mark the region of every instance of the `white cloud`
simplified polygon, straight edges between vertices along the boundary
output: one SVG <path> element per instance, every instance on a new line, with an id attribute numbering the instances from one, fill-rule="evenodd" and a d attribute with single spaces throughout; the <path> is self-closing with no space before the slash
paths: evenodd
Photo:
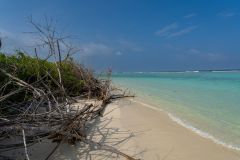
<path id="1" fill-rule="evenodd" d="M 217 53 L 202 51 L 198 49 L 192 48 L 187 51 L 188 55 L 193 56 L 197 58 L 199 58 L 210 61 L 220 61 L 225 59 L 226 57 L 224 55 Z"/>
<path id="2" fill-rule="evenodd" d="M 2 28 L 0 28 L 0 36 L 3 37 L 7 37 L 11 36 L 12 38 L 13 34 L 12 33 Z"/>
<path id="3" fill-rule="evenodd" d="M 165 36 L 169 35 L 170 31 L 171 33 L 172 31 L 177 29 L 178 28 L 178 24 L 177 23 L 173 23 L 171 24 L 166 26 L 159 30 L 155 32 L 156 35 L 161 36 Z"/>
<path id="4" fill-rule="evenodd" d="M 218 15 L 223 17 L 226 18 L 232 17 L 236 15 L 236 13 L 229 11 L 224 11 L 219 13 L 218 14 Z"/>
<path id="5" fill-rule="evenodd" d="M 139 52 L 143 50 L 140 46 L 135 43 L 134 42 L 122 39 L 118 40 L 119 45 L 118 43 L 120 49 L 126 50 L 129 51 Z"/>
<path id="6" fill-rule="evenodd" d="M 208 51 L 196 48 L 185 48 L 181 46 L 177 46 L 170 44 L 166 44 L 165 47 L 166 47 L 171 51 L 168 53 L 174 53 L 178 59 L 179 58 L 184 59 L 199 60 L 211 62 L 217 62 L 226 60 L 227 58 L 224 54 L 220 53 L 216 53 L 212 51 Z"/>
<path id="7" fill-rule="evenodd" d="M 120 56 L 124 54 L 120 51 L 117 51 L 116 54 L 118 56 Z"/>
<path id="8" fill-rule="evenodd" d="M 2 28 L 0 28 L 0 37 L 2 38 L 3 44 L 3 49 L 8 52 L 10 52 L 14 49 L 26 49 L 30 47 L 31 46 L 35 46 L 35 42 L 36 42 L 29 34 L 23 33 L 19 33 L 11 32 Z"/>
<path id="9" fill-rule="evenodd" d="M 107 55 L 110 54 L 114 54 L 118 56 L 124 55 L 122 54 L 124 53 L 119 50 L 123 49 L 121 50 L 132 51 L 140 51 L 141 49 L 135 45 L 135 44 L 128 41 L 121 41 L 121 43 L 117 42 L 118 45 L 114 47 L 114 46 L 99 42 L 87 42 L 79 44 L 76 42 L 72 45 L 76 46 L 81 49 L 80 55 L 78 56 L 83 57 L 88 57 L 101 54 Z M 37 38 L 32 35 L 27 34 L 23 33 L 16 33 L 8 31 L 4 29 L 0 28 L 0 39 L 1 37 L 3 42 L 3 46 L 2 50 L 5 52 L 10 53 L 17 49 L 21 49 L 28 52 L 30 55 L 33 51 L 32 47 L 36 46 L 37 42 Z M 38 53 L 42 55 L 39 56 L 44 56 L 47 52 L 48 54 L 47 48 L 38 48 Z M 60 44 L 62 50 L 66 49 L 66 45 Z"/>
<path id="10" fill-rule="evenodd" d="M 197 15 L 195 13 L 191 13 L 189 14 L 184 16 L 183 18 L 187 19 L 190 18 L 195 17 Z"/>
<path id="11" fill-rule="evenodd" d="M 197 49 L 189 49 L 189 53 L 194 54 L 192 55 L 197 54 L 201 53 L 201 51 Z"/>
<path id="12" fill-rule="evenodd" d="M 197 26 L 192 26 L 184 28 L 180 28 L 178 24 L 177 23 L 173 23 L 171 24 L 166 26 L 156 32 L 155 31 L 155 35 L 162 37 L 169 38 L 180 36 L 184 35 L 191 32 L 197 28 Z"/>
<path id="13" fill-rule="evenodd" d="M 216 61 L 225 60 L 226 58 L 224 55 L 210 52 L 206 54 L 206 57 L 211 61 Z"/>
<path id="14" fill-rule="evenodd" d="M 175 32 L 171 33 L 167 36 L 168 38 L 180 36 L 184 35 L 191 32 L 197 28 L 197 26 L 191 26 L 186 28 L 185 28 Z"/>
<path id="15" fill-rule="evenodd" d="M 91 43 L 87 43 L 80 45 L 80 47 L 83 51 L 83 55 L 88 56 L 99 54 L 108 54 L 112 52 L 113 50 L 112 48 L 104 44 L 100 43 L 90 42 Z"/>

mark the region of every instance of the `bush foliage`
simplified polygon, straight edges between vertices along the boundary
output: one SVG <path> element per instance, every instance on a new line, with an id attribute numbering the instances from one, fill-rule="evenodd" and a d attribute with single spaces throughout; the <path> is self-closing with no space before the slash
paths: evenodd
<path id="1" fill-rule="evenodd" d="M 41 80 L 43 86 L 45 83 L 53 92 L 55 88 L 59 88 L 60 83 L 59 76 L 58 67 L 61 74 L 62 85 L 64 86 L 66 94 L 69 96 L 78 96 L 86 94 L 90 92 L 92 98 L 94 96 L 99 96 L 99 88 L 97 87 L 100 82 L 94 77 L 92 72 L 84 67 L 75 63 L 72 59 L 65 60 L 61 62 L 53 62 L 29 56 L 23 53 L 24 52 L 17 51 L 17 53 L 13 55 L 7 55 L 3 53 L 0 53 L 0 68 L 4 69 L 5 71 L 18 78 L 30 84 L 34 84 L 36 82 Z M 10 78 L 4 74 L 0 72 L 0 86 L 2 95 L 9 93 L 19 87 L 13 84 L 9 84 L 6 86 L 7 82 L 9 82 Z M 25 93 L 20 93 L 13 97 L 13 101 L 19 99 L 27 98 L 30 96 Z M 63 94 L 61 93 L 53 93 L 56 94 Z"/>

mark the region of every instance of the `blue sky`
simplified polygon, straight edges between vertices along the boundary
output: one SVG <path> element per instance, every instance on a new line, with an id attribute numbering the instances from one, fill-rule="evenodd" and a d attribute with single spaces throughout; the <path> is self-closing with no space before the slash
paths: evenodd
<path id="1" fill-rule="evenodd" d="M 225 69 L 240 68 L 240 1 L 226 0 L 201 0 L 197 1 L 193 0 L 167 0 L 163 1 L 151 0 L 88 0 L 84 1 L 76 0 L 20 0 L 0 0 L 0 36 L 4 38 L 5 44 L 3 49 L 7 50 L 28 47 L 33 41 L 31 37 L 23 32 L 32 30 L 27 22 L 27 17 L 33 15 L 34 19 L 41 22 L 44 16 L 48 16 L 56 20 L 57 27 L 61 33 L 74 35 L 78 38 L 74 40 L 74 43 L 84 50 L 77 57 L 78 60 L 97 70 L 103 70 L 110 67 L 115 71 L 153 71 L 176 70 Z"/>

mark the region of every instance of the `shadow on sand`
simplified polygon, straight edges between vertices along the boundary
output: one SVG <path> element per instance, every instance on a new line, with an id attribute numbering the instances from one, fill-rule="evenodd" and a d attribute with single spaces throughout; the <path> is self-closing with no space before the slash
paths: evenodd
<path id="1" fill-rule="evenodd" d="M 115 127 L 116 125 L 112 124 L 115 117 L 107 116 L 103 116 L 105 117 L 98 118 L 94 121 L 90 123 L 87 132 L 87 140 L 95 143 L 88 143 L 88 144 L 81 142 L 71 145 L 64 143 L 60 144 L 56 151 L 54 153 L 48 160 L 77 160 L 81 159 L 86 160 L 92 160 L 92 159 L 96 160 L 119 159 L 125 159 L 127 158 L 115 152 L 111 152 L 111 150 L 119 151 L 124 154 L 128 155 L 137 159 L 141 159 L 147 150 L 145 149 L 141 149 L 131 142 L 134 137 L 144 133 L 146 131 L 133 132 Z M 28 147 L 28 151 L 30 160 L 42 160 L 46 158 L 57 144 L 50 141 L 50 140 L 46 139 L 34 145 Z M 26 159 L 24 152 L 22 148 L 7 152 L 3 155 L 7 155 L 9 157 L 13 157 L 13 159 L 22 160 Z M 112 112 L 118 108 L 114 108 L 104 114 L 106 115 Z M 98 147 L 102 145 L 104 147 Z M 5 157 L 0 157 L 1 159 Z"/>
<path id="2" fill-rule="evenodd" d="M 127 147 L 121 148 L 124 144 L 125 144 L 129 142 L 129 140 L 138 134 L 141 134 L 141 132 L 135 133 L 131 132 L 127 130 L 125 131 L 118 128 L 111 127 L 108 125 L 112 122 L 113 118 L 99 118 L 89 126 L 93 126 L 88 129 L 88 138 L 89 140 L 95 142 L 93 143 L 88 144 L 82 143 L 83 142 L 71 146 L 67 144 L 63 144 L 58 148 L 56 152 L 52 157 L 51 159 L 58 160 L 56 159 L 63 160 L 69 159 L 73 160 L 82 159 L 89 160 L 93 159 L 95 160 L 118 159 L 126 159 L 120 154 L 114 153 L 110 151 L 112 149 L 110 148 L 115 149 L 122 152 L 135 158 L 141 158 L 143 153 L 147 150 L 143 150 L 139 151 L 139 148 L 130 146 L 132 147 L 126 148 Z M 99 145 L 103 146 L 107 146 L 109 149 L 102 149 Z"/>

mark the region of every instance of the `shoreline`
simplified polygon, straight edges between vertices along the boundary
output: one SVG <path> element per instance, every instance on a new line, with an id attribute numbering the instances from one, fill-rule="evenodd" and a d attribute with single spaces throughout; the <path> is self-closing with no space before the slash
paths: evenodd
<path id="1" fill-rule="evenodd" d="M 162 159 L 167 160 L 240 160 L 240 151 L 230 149 L 218 144 L 207 138 L 205 138 L 186 128 L 173 121 L 165 111 L 144 103 L 140 103 L 134 99 L 127 98 L 125 99 L 117 100 L 107 106 L 103 116 L 94 122 L 93 122 L 89 131 L 88 139 L 90 139 L 104 146 L 105 145 L 113 147 L 122 152 L 137 159 L 156 160 Z M 56 151 L 52 158 L 61 160 L 70 159 L 105 159 L 125 159 L 125 158 L 107 151 L 97 149 L 89 146 L 82 143 L 78 143 L 74 145 L 63 143 Z M 28 148 L 30 159 L 44 159 L 54 147 L 56 144 L 47 139 Z M 8 154 L 18 155 L 18 159 L 25 159 L 25 155 L 19 153 L 24 153 L 23 147 L 11 152 L 11 150 Z"/>
<path id="2" fill-rule="evenodd" d="M 138 101 L 134 100 L 122 100 L 126 102 L 119 101 L 115 104 L 111 105 L 117 107 L 110 115 L 114 120 L 112 126 L 138 133 L 139 132 L 143 133 L 134 137 L 130 140 L 129 144 L 124 145 L 123 148 L 129 148 L 129 146 L 135 146 L 135 150 L 147 149 L 146 153 L 145 153 L 139 158 L 146 159 L 156 159 L 156 154 L 158 157 L 165 158 L 161 155 L 168 155 L 166 159 L 181 159 L 188 160 L 193 159 L 226 160 L 224 159 L 239 160 L 240 158 L 240 152 L 236 150 L 228 148 L 225 146 L 216 143 L 208 138 L 201 136 L 195 132 L 181 125 L 175 121 L 164 111 L 153 106 Z M 108 108 L 113 108 L 109 106 Z M 131 155 L 131 151 L 129 154 Z"/>
<path id="3" fill-rule="evenodd" d="M 185 128 L 202 137 L 208 139 L 217 144 L 232 150 L 240 151 L 240 148 L 231 144 L 228 144 L 222 141 L 215 137 L 211 134 L 207 132 L 201 130 L 191 125 L 186 123 L 179 118 L 174 115 L 173 114 L 162 109 L 146 103 L 142 102 L 139 100 L 132 100 L 134 99 L 130 100 L 136 103 L 140 103 L 140 104 L 145 106 L 151 109 L 156 110 L 162 112 L 163 112 L 168 115 L 169 119 L 173 120 L 172 121 Z"/>

